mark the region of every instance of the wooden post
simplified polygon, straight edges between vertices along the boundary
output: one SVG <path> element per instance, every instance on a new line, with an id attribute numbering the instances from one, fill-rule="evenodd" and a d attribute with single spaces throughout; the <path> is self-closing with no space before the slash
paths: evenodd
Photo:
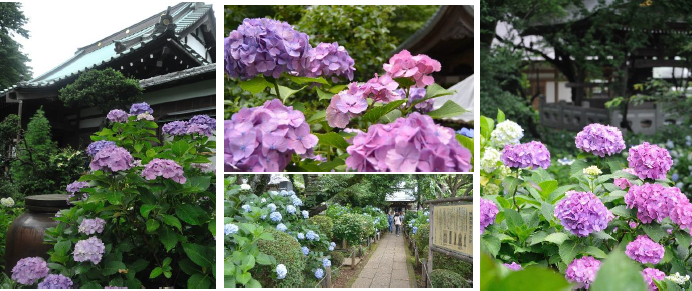
<path id="1" fill-rule="evenodd" d="M 325 288 L 330 288 L 332 287 L 331 276 L 331 268 L 330 266 L 325 268 L 326 276 L 325 281 L 324 279 Z"/>
<path id="2" fill-rule="evenodd" d="M 435 234 L 434 223 L 434 209 L 435 207 L 432 203 L 430 206 L 430 211 L 429 220 L 430 218 L 429 227 L 429 244 L 427 260 L 427 272 L 432 272 L 433 268 L 433 254 L 432 250 L 433 242 L 433 238 Z"/>
<path id="3" fill-rule="evenodd" d="M 347 242 L 345 238 L 342 240 L 342 247 L 345 249 L 347 249 Z"/>
<path id="4" fill-rule="evenodd" d="M 351 259 L 352 260 L 351 265 L 351 269 L 355 269 L 355 248 L 352 248 Z"/>
<path id="5" fill-rule="evenodd" d="M 426 268 L 426 259 L 423 259 L 421 265 L 421 273 L 423 277 L 424 284 L 427 288 L 428 283 L 427 279 L 428 277 L 426 273 L 425 266 Z"/>
<path id="6" fill-rule="evenodd" d="M 417 265 L 419 262 L 419 254 L 417 246 L 414 245 L 415 259 L 415 263 L 413 264 Z"/>

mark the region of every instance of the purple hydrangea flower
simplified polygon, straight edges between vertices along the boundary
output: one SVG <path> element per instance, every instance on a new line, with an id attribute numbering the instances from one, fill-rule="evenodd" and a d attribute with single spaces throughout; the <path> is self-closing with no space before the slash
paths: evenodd
<path id="1" fill-rule="evenodd" d="M 99 238 L 95 237 L 91 237 L 85 240 L 81 240 L 76 243 L 74 248 L 73 255 L 74 261 L 81 262 L 90 261 L 95 264 L 99 264 L 105 251 L 105 246 Z"/>
<path id="2" fill-rule="evenodd" d="M 589 152 L 601 157 L 610 156 L 620 152 L 625 149 L 626 146 L 621 132 L 618 128 L 611 126 L 594 123 L 583 128 L 576 136 L 575 143 L 577 147 L 585 152 Z"/>
<path id="3" fill-rule="evenodd" d="M 676 203 L 672 210 L 671 209 L 670 217 L 673 222 L 679 225 L 680 229 L 687 229 L 692 230 L 692 203 L 683 201 L 679 203 Z"/>
<path id="4" fill-rule="evenodd" d="M 174 121 L 163 125 L 162 130 L 165 134 L 175 136 L 183 135 L 188 134 L 188 122 L 184 121 Z"/>
<path id="5" fill-rule="evenodd" d="M 329 105 L 326 110 L 326 116 L 329 126 L 334 127 L 344 128 L 347 126 L 351 119 L 357 116 L 367 109 L 368 105 L 367 100 L 364 94 L 366 89 L 354 82 L 349 84 L 347 89 L 340 92 L 332 97 Z"/>
<path id="6" fill-rule="evenodd" d="M 128 287 L 124 287 L 112 286 L 105 286 L 104 289 L 128 289 Z"/>
<path id="7" fill-rule="evenodd" d="M 583 288 L 588 289 L 590 284 L 595 280 L 598 271 L 601 265 L 600 261 L 592 257 L 588 256 L 581 257 L 583 258 L 573 260 L 568 266 L 565 273 L 565 277 L 569 282 L 573 283 L 577 283 L 576 288 Z"/>
<path id="8" fill-rule="evenodd" d="M 507 263 L 502 264 L 509 269 L 515 271 L 523 270 L 523 267 L 519 264 L 515 263 L 517 262 L 512 262 L 511 264 Z"/>
<path id="9" fill-rule="evenodd" d="M 92 219 L 84 219 L 78 228 L 78 232 L 83 233 L 87 235 L 91 235 L 97 233 L 101 233 L 103 232 L 106 221 L 100 218 L 96 218 Z"/>
<path id="10" fill-rule="evenodd" d="M 259 75 L 270 76 L 277 78 L 284 72 L 298 74 L 310 65 L 310 50 L 312 50 L 307 34 L 296 31 L 287 23 L 265 18 L 257 19 L 245 19 L 237 29 L 230 32 L 229 36 L 224 39 L 224 64 L 225 72 L 232 77 L 247 80 Z"/>
<path id="11" fill-rule="evenodd" d="M 186 134 L 195 134 L 207 136 L 213 136 L 213 133 L 211 129 L 206 125 L 202 124 L 188 123 Z"/>
<path id="12" fill-rule="evenodd" d="M 495 203 L 488 199 L 480 198 L 480 218 L 481 236 L 483 233 L 487 226 L 494 223 L 496 216 L 499 211 Z"/>
<path id="13" fill-rule="evenodd" d="M 614 218 L 613 214 L 608 210 L 598 197 L 589 192 L 581 192 L 569 191 L 564 199 L 560 200 L 555 207 L 555 211 L 554 215 L 558 218 L 565 229 L 580 237 L 588 236 L 591 233 L 603 230 L 607 227 L 608 223 Z"/>
<path id="14" fill-rule="evenodd" d="M 337 42 L 332 43 L 320 43 L 313 49 L 308 51 L 309 60 L 310 60 L 309 64 L 305 69 L 305 75 L 309 77 L 315 77 L 322 76 L 326 78 L 331 76 L 334 83 L 339 82 L 340 81 L 338 77 L 343 77 L 349 80 L 353 80 L 353 74 L 355 70 L 354 65 L 355 63 L 343 46 L 339 46 Z"/>
<path id="15" fill-rule="evenodd" d="M 214 169 L 212 163 L 192 163 L 189 165 L 193 168 L 199 169 L 202 173 L 208 173 L 213 171 Z"/>
<path id="16" fill-rule="evenodd" d="M 134 167 L 134 160 L 130 153 L 125 149 L 121 147 L 115 146 L 110 146 L 104 148 L 97 153 L 93 158 L 90 164 L 90 167 L 92 171 L 100 170 L 112 172 L 122 171 L 127 170 Z"/>
<path id="17" fill-rule="evenodd" d="M 122 110 L 118 109 L 115 109 L 110 111 L 107 115 L 107 119 L 112 122 L 119 122 L 123 123 L 128 121 L 128 117 L 129 117 L 128 113 Z"/>
<path id="18" fill-rule="evenodd" d="M 383 65 L 383 68 L 392 79 L 404 77 L 411 77 L 415 83 L 414 87 L 422 88 L 435 82 L 434 79 L 431 75 L 433 72 L 437 72 L 441 70 L 441 63 L 435 60 L 426 55 L 420 54 L 413 57 L 408 50 L 403 50 L 390 58 L 389 63 Z"/>
<path id="19" fill-rule="evenodd" d="M 265 102 L 263 106 L 252 108 L 244 108 L 232 116 L 231 120 L 225 121 L 224 132 L 224 155 L 227 171 L 265 171 L 272 172 L 283 171 L 290 161 L 291 156 L 295 153 L 302 154 L 313 149 L 317 144 L 318 140 L 316 136 L 310 133 L 310 129 L 302 112 L 283 105 L 279 99 Z"/>
<path id="20" fill-rule="evenodd" d="M 12 280 L 24 285 L 32 285 L 37 282 L 37 280 L 45 277 L 49 274 L 49 269 L 45 260 L 39 257 L 28 257 L 19 260 L 16 265 L 12 269 L 12 274 L 11 276 Z"/>
<path id="21" fill-rule="evenodd" d="M 106 147 L 112 146 L 116 146 L 116 142 L 111 141 L 102 140 L 100 141 L 93 142 L 89 144 L 86 150 L 87 154 L 92 157 L 96 155 L 100 150 Z"/>
<path id="22" fill-rule="evenodd" d="M 516 168 L 527 168 L 534 169 L 540 167 L 546 170 L 550 165 L 550 153 L 542 143 L 537 141 L 530 141 L 532 142 L 516 145 L 510 144 L 506 145 L 502 151 L 501 160 L 506 166 Z"/>
<path id="23" fill-rule="evenodd" d="M 43 281 L 38 284 L 38 289 L 72 289 L 73 283 L 71 279 L 60 274 L 48 274 Z"/>
<path id="24" fill-rule="evenodd" d="M 137 115 L 145 113 L 152 114 L 153 114 L 153 110 L 150 106 L 150 105 L 145 102 L 141 102 L 143 103 L 136 103 L 132 104 L 129 113 L 133 115 Z"/>
<path id="25" fill-rule="evenodd" d="M 409 94 L 408 99 L 405 106 L 408 107 L 415 101 L 424 98 L 426 94 L 427 90 L 424 88 L 411 88 Z M 427 113 L 433 110 L 434 100 L 432 98 L 425 101 L 419 103 L 414 106 L 415 110 L 422 113 Z M 402 88 L 395 91 L 395 92 L 405 98 L 405 92 Z"/>
<path id="26" fill-rule="evenodd" d="M 647 268 L 642 271 L 642 275 L 647 284 L 650 291 L 654 291 L 658 290 L 658 288 L 653 280 L 664 280 L 666 276 L 667 275 L 663 272 L 657 269 L 653 268 Z"/>
<path id="27" fill-rule="evenodd" d="M 282 216 L 280 212 L 271 212 L 269 216 L 271 220 L 275 222 L 279 222 L 282 221 Z"/>
<path id="28" fill-rule="evenodd" d="M 634 185 L 631 186 L 624 198 L 627 208 L 632 209 L 637 208 L 637 216 L 643 223 L 647 224 L 653 221 L 661 222 L 665 218 L 669 216 L 676 205 L 685 203 L 689 203 L 688 198 L 675 187 L 666 187 L 659 184 L 654 184 L 646 183 L 642 186 Z"/>
<path id="29" fill-rule="evenodd" d="M 68 184 L 66 187 L 67 192 L 74 194 L 80 192 L 82 188 L 88 187 L 90 183 L 86 182 L 75 181 L 75 182 Z"/>
<path id="30" fill-rule="evenodd" d="M 214 136 L 213 132 L 215 131 L 216 127 L 216 120 L 206 115 L 196 115 L 190 119 L 188 123 L 190 127 L 187 131 L 189 132 L 192 131 L 203 135 L 210 136 Z"/>
<path id="31" fill-rule="evenodd" d="M 360 133 L 351 139 L 352 145 L 348 147 L 347 151 L 350 155 L 345 161 L 347 169 L 362 172 L 386 171 L 397 172 L 411 172 L 415 171 L 428 172 L 465 172 L 470 170 L 472 166 L 470 163 L 471 155 L 470 151 L 459 144 L 455 137 L 453 129 L 435 124 L 430 116 L 422 115 L 416 111 L 406 117 L 399 118 L 388 124 L 377 124 L 370 126 L 367 133 Z"/>
<path id="32" fill-rule="evenodd" d="M 400 93 L 396 88 L 399 86 L 397 82 L 387 75 L 380 76 L 376 75 L 361 87 L 365 90 L 364 94 L 366 98 L 372 98 L 373 102 L 389 103 L 389 102 L 402 99 L 405 95 Z"/>
<path id="33" fill-rule="evenodd" d="M 178 183 L 183 184 L 187 181 L 182 167 L 172 160 L 155 158 L 148 163 L 143 170 L 141 175 L 147 180 L 152 180 L 159 176 L 170 179 Z"/>
<path id="34" fill-rule="evenodd" d="M 643 264 L 651 263 L 652 264 L 657 264 L 662 260 L 664 256 L 665 250 L 663 246 L 651 240 L 648 236 L 644 235 L 639 235 L 635 240 L 627 244 L 625 253 L 632 259 Z"/>
<path id="35" fill-rule="evenodd" d="M 672 159 L 669 153 L 666 149 L 645 142 L 640 145 L 635 146 L 629 149 L 629 155 L 627 159 L 629 163 L 629 167 L 632 168 L 640 179 L 644 179 L 648 178 L 653 179 L 661 179 L 665 178 L 673 163 Z"/>

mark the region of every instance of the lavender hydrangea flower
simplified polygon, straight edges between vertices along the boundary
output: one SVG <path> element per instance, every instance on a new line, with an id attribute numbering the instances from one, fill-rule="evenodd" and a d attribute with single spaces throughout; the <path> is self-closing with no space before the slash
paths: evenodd
<path id="1" fill-rule="evenodd" d="M 332 127 L 345 128 L 353 117 L 358 116 L 367 109 L 368 105 L 365 95 L 365 89 L 363 86 L 359 86 L 357 82 L 350 83 L 347 89 L 340 92 L 333 96 L 326 110 L 326 117 L 328 124 Z"/>
<path id="2" fill-rule="evenodd" d="M 532 142 L 515 145 L 509 144 L 505 146 L 502 152 L 501 160 L 506 166 L 516 168 L 526 168 L 535 169 L 539 167 L 545 169 L 547 169 L 550 165 L 550 153 L 542 143 L 537 141 L 530 141 Z"/>
<path id="3" fill-rule="evenodd" d="M 39 257 L 29 257 L 20 259 L 12 269 L 12 274 L 11 276 L 12 280 L 24 285 L 33 285 L 38 280 L 47 276 L 49 272 L 49 269 L 45 260 Z"/>
<path id="4" fill-rule="evenodd" d="M 282 220 L 282 216 L 281 213 L 277 212 L 271 212 L 269 216 L 272 221 L 276 222 L 280 222 Z"/>
<path id="5" fill-rule="evenodd" d="M 329 259 L 325 258 L 323 258 L 322 263 L 323 261 L 323 266 L 324 268 L 331 267 L 331 261 Z"/>
<path id="6" fill-rule="evenodd" d="M 73 283 L 71 279 L 60 274 L 48 274 L 42 282 L 38 284 L 38 289 L 72 289 Z"/>
<path id="7" fill-rule="evenodd" d="M 324 270 L 320 268 L 318 268 L 315 272 L 315 274 L 314 274 L 317 279 L 322 279 L 324 275 Z"/>
<path id="8" fill-rule="evenodd" d="M 100 238 L 94 237 L 90 237 L 89 239 L 83 240 L 78 241 L 75 245 L 73 253 L 73 257 L 74 261 L 81 262 L 90 261 L 95 264 L 99 264 L 105 251 L 105 246 Z"/>
<path id="9" fill-rule="evenodd" d="M 189 123 L 194 124 L 200 124 L 207 125 L 210 129 L 215 130 L 216 128 L 216 119 L 212 118 L 207 115 L 196 115 L 191 118 L 190 117 Z"/>
<path id="10" fill-rule="evenodd" d="M 82 221 L 78 228 L 78 232 L 83 233 L 87 235 L 91 235 L 97 233 L 101 233 L 103 232 L 106 221 L 100 218 L 96 218 L 92 219 L 86 219 L 82 220 Z"/>
<path id="11" fill-rule="evenodd" d="M 152 114 L 153 114 L 153 110 L 148 103 L 144 102 L 140 103 L 136 103 L 132 104 L 129 113 L 132 115 L 137 115 L 145 113 Z"/>
<path id="12" fill-rule="evenodd" d="M 302 254 L 303 253 L 306 257 L 309 253 L 309 248 L 305 246 L 301 247 Z"/>
<path id="13" fill-rule="evenodd" d="M 339 82 L 339 77 L 343 77 L 349 80 L 353 80 L 353 74 L 355 70 L 354 65 L 355 63 L 343 46 L 339 46 L 337 42 L 332 43 L 319 43 L 314 49 L 310 50 L 308 54 L 310 61 L 309 65 L 305 69 L 305 75 L 309 77 L 315 77 L 322 76 L 326 78 L 331 76 L 334 83 Z"/>
<path id="14" fill-rule="evenodd" d="M 577 283 L 576 288 L 583 288 L 588 289 L 590 284 L 595 280 L 597 273 L 601 266 L 601 262 L 593 257 L 587 256 L 581 257 L 583 258 L 573 260 L 568 266 L 565 272 L 565 277 L 569 282 L 573 283 Z"/>
<path id="15" fill-rule="evenodd" d="M 411 106 L 412 103 L 417 100 L 422 99 L 425 97 L 427 90 L 424 88 L 411 88 L 409 94 L 406 106 L 407 107 Z M 415 110 L 422 113 L 427 113 L 433 110 L 433 106 L 435 101 L 434 99 L 429 99 L 419 103 L 414 106 Z M 407 96 L 406 95 L 404 89 L 397 89 L 395 92 L 403 97 Z"/>
<path id="16" fill-rule="evenodd" d="M 654 291 L 659 289 L 658 288 L 653 280 L 663 280 L 666 278 L 666 274 L 663 272 L 657 269 L 653 268 L 647 268 L 642 271 L 642 275 L 647 284 L 650 291 Z"/>
<path id="17" fill-rule="evenodd" d="M 213 132 L 211 130 L 207 125 L 201 124 L 188 123 L 186 134 L 194 134 L 208 136 L 213 136 Z"/>
<path id="18" fill-rule="evenodd" d="M 496 215 L 499 211 L 495 203 L 487 199 L 480 198 L 480 218 L 481 236 L 483 233 L 487 226 L 494 223 Z"/>
<path id="19" fill-rule="evenodd" d="M 195 133 L 202 135 L 209 136 L 213 136 L 216 128 L 216 120 L 206 115 L 196 115 L 189 120 L 188 125 L 187 132 L 188 134 Z"/>
<path id="20" fill-rule="evenodd" d="M 193 168 L 198 169 L 203 173 L 209 173 L 215 170 L 212 164 L 213 163 L 192 163 L 189 165 Z"/>
<path id="21" fill-rule="evenodd" d="M 105 286 L 104 289 L 128 289 L 128 287 L 124 287 L 112 286 Z"/>
<path id="22" fill-rule="evenodd" d="M 665 250 L 663 246 L 651 240 L 648 236 L 644 235 L 639 235 L 635 240 L 627 244 L 625 253 L 632 259 L 643 264 L 651 263 L 652 264 L 658 264 L 662 260 L 664 256 Z"/>
<path id="23" fill-rule="evenodd" d="M 395 89 L 399 86 L 397 82 L 393 80 L 390 76 L 385 75 L 381 76 L 376 75 L 369 80 L 360 88 L 364 88 L 364 96 L 371 99 L 375 102 L 388 103 L 393 101 L 402 99 L 405 95 L 400 92 L 404 92 Z M 347 128 L 345 131 L 349 132 L 352 131 L 359 131 L 361 130 Z"/>
<path id="24" fill-rule="evenodd" d="M 626 145 L 623 139 L 621 131 L 617 128 L 612 126 L 593 123 L 583 128 L 576 136 L 575 141 L 576 147 L 586 152 L 592 153 L 600 157 L 610 156 L 620 152 L 625 149 Z"/>
<path id="25" fill-rule="evenodd" d="M 296 31 L 288 23 L 264 18 L 262 19 L 245 19 L 237 29 L 230 32 L 229 36 L 224 39 L 224 68 L 226 73 L 232 77 L 247 80 L 259 75 L 270 76 L 277 78 L 284 72 L 299 73 L 309 66 L 311 45 L 308 40 L 307 34 Z"/>
<path id="26" fill-rule="evenodd" d="M 95 171 L 100 170 L 108 172 L 114 172 L 127 170 L 134 167 L 134 160 L 130 153 L 124 148 L 116 146 L 110 146 L 102 149 L 94 156 L 90 164 L 90 170 Z"/>
<path id="27" fill-rule="evenodd" d="M 329 251 L 333 251 L 334 250 L 336 246 L 335 242 L 330 242 L 329 249 L 328 247 Z"/>
<path id="28" fill-rule="evenodd" d="M 85 182 L 75 181 L 75 182 L 68 184 L 66 187 L 67 192 L 74 194 L 80 192 L 82 188 L 88 187 L 89 186 L 89 182 Z"/>
<path id="29" fill-rule="evenodd" d="M 351 139 L 352 145 L 348 147 L 347 151 L 350 155 L 345 162 L 348 170 L 355 170 L 359 172 L 389 171 L 394 172 L 411 172 L 415 171 L 430 172 L 462 172 L 469 171 L 472 166 L 470 162 L 471 156 L 470 151 L 459 144 L 452 129 L 435 124 L 430 116 L 422 115 L 417 112 L 413 112 L 406 117 L 399 118 L 388 124 L 377 124 L 370 126 L 367 133 L 360 133 Z"/>
<path id="30" fill-rule="evenodd" d="M 659 184 L 654 184 L 646 183 L 642 186 L 634 185 L 631 186 L 624 198 L 627 208 L 632 209 L 637 208 L 637 216 L 643 223 L 647 224 L 653 221 L 661 222 L 665 218 L 670 216 L 672 211 L 677 204 L 689 203 L 688 198 L 675 187 L 666 187 Z"/>
<path id="31" fill-rule="evenodd" d="M 224 235 L 228 235 L 235 234 L 239 231 L 239 227 L 237 225 L 228 223 L 230 224 L 224 224 Z"/>
<path id="32" fill-rule="evenodd" d="M 188 122 L 184 121 L 175 121 L 164 124 L 162 127 L 162 131 L 166 134 L 168 135 L 177 136 L 184 135 L 188 133 Z"/>
<path id="33" fill-rule="evenodd" d="M 129 117 L 128 113 L 122 110 L 118 109 L 114 109 L 109 112 L 106 117 L 111 122 L 119 122 L 124 123 L 128 121 L 128 117 Z"/>
<path id="34" fill-rule="evenodd" d="M 284 264 L 280 264 L 276 266 L 277 279 L 283 279 L 286 277 L 287 273 L 287 269 L 285 265 Z"/>
<path id="35" fill-rule="evenodd" d="M 319 235 L 314 232 L 315 231 L 309 230 L 308 230 L 306 234 L 306 237 L 307 239 L 313 241 L 311 240 L 319 241 Z"/>
<path id="36" fill-rule="evenodd" d="M 510 263 L 504 263 L 503 265 L 509 269 L 515 271 L 523 270 L 523 267 L 519 264 L 515 263 L 517 262 L 514 262 Z"/>
<path id="37" fill-rule="evenodd" d="M 655 145 L 651 145 L 647 142 L 645 142 L 640 145 L 635 146 L 629 149 L 629 155 L 627 159 L 629 163 L 629 167 L 632 168 L 640 179 L 661 179 L 665 178 L 673 163 L 672 159 L 668 151 Z"/>
<path id="38" fill-rule="evenodd" d="M 170 179 L 178 183 L 183 184 L 187 181 L 182 167 L 172 160 L 155 158 L 148 163 L 143 170 L 141 174 L 146 180 L 151 180 L 155 179 L 160 176 L 161 177 Z"/>
<path id="39" fill-rule="evenodd" d="M 116 142 L 111 141 L 102 140 L 100 141 L 93 142 L 89 144 L 86 150 L 87 154 L 91 157 L 95 156 L 100 150 L 106 147 L 112 146 L 116 146 Z"/>
<path id="40" fill-rule="evenodd" d="M 291 195 L 292 203 L 295 206 L 302 206 L 303 204 L 301 199 L 300 199 L 295 195 L 293 195 L 292 197 Z"/>
<path id="41" fill-rule="evenodd" d="M 598 197 L 589 192 L 581 192 L 569 191 L 564 199 L 560 200 L 555 207 L 555 211 L 554 215 L 558 218 L 565 229 L 580 237 L 588 236 L 591 233 L 603 230 L 607 227 L 608 223 L 614 218 L 613 214 L 608 210 Z"/>
<path id="42" fill-rule="evenodd" d="M 284 232 L 288 229 L 287 228 L 283 223 L 279 223 L 276 228 L 278 230 Z"/>

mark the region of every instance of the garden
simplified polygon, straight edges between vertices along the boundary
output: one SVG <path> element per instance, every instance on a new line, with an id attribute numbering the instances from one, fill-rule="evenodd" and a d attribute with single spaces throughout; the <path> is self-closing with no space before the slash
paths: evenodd
<path id="1" fill-rule="evenodd" d="M 224 284 L 225 288 L 242 287 L 287 288 L 314 288 L 425 287 L 420 272 L 413 269 L 420 266 L 406 241 L 418 240 L 421 253 L 427 253 L 428 234 L 427 229 L 429 213 L 424 206 L 425 201 L 459 195 L 470 195 L 471 176 L 458 177 L 454 175 L 436 180 L 436 175 L 301 175 L 227 175 L 225 179 L 224 216 Z M 430 275 L 434 287 L 471 287 L 472 264 L 436 253 L 436 270 Z M 400 222 L 403 227 L 400 233 L 389 226 L 390 216 L 399 218 L 399 212 L 403 217 Z M 408 195 L 413 198 L 405 202 L 393 199 L 393 195 Z"/>
<path id="2" fill-rule="evenodd" d="M 24 146 L 18 144 L 16 163 L 22 165 L 26 154 L 38 162 L 47 153 L 53 155 L 48 163 L 36 163 L 26 171 L 41 170 L 51 172 L 52 163 L 62 170 L 60 178 L 50 179 L 40 175 L 27 180 L 36 182 L 25 187 L 27 181 L 19 181 L 19 189 L 31 189 L 25 194 L 62 193 L 66 195 L 38 195 L 26 196 L 22 193 L 0 199 L 0 235 L 1 239 L 0 252 L 7 259 L 18 253 L 31 254 L 14 262 L 0 261 L 5 275 L 0 283 L 3 288 L 30 288 L 51 289 L 90 288 L 213 288 L 215 281 L 215 179 L 212 163 L 215 147 L 214 137 L 215 119 L 200 114 L 187 121 L 175 121 L 162 125 L 163 136 L 157 135 L 158 124 L 152 121 L 153 109 L 146 103 L 134 103 L 128 110 L 113 109 L 106 115 L 107 125 L 91 136 L 92 143 L 83 151 L 74 152 L 69 159 L 53 161 L 57 151 L 51 151 L 50 128 L 39 110 L 22 136 Z M 3 123 L 4 130 L 18 120 L 9 116 Z M 32 245 L 48 247 L 47 254 L 38 249 L 31 249 Z M 37 228 L 32 237 L 19 234 Z M 43 230 L 34 221 L 45 221 L 41 226 L 51 226 Z M 38 186 L 51 187 L 46 190 L 36 190 Z M 78 158 L 78 162 L 66 162 Z M 20 166 L 17 171 L 27 170 Z"/>
<path id="3" fill-rule="evenodd" d="M 434 99 L 456 93 L 435 83 L 434 74 L 444 69 L 441 63 L 423 54 L 415 55 L 406 50 L 389 55 L 396 46 L 423 25 L 438 7 L 424 7 L 422 15 L 417 15 L 407 6 L 283 6 L 261 7 L 227 6 L 225 26 L 228 34 L 224 41 L 225 96 L 224 147 L 225 171 L 238 172 L 308 171 L 313 172 L 346 171 L 371 172 L 467 172 L 472 170 L 473 133 L 470 125 L 463 129 L 459 124 L 447 124 L 443 119 L 457 116 L 468 111 L 449 99 L 439 108 L 433 110 Z M 403 21 L 407 24 L 399 26 L 395 20 Z"/>

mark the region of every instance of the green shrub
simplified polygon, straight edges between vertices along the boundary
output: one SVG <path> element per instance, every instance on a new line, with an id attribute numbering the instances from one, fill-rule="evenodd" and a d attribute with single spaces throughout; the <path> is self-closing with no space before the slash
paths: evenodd
<path id="1" fill-rule="evenodd" d="M 275 265 L 257 266 L 257 272 L 252 276 L 261 283 L 263 288 L 296 288 L 303 287 L 305 262 L 301 250 L 301 246 L 294 238 L 287 234 L 272 228 L 267 229 L 274 237 L 274 241 L 259 240 L 258 245 L 260 252 L 273 256 L 276 260 L 277 265 L 282 263 L 287 267 L 288 272 L 285 278 L 281 280 L 275 279 Z"/>
<path id="2" fill-rule="evenodd" d="M 433 261 L 435 268 L 443 269 L 452 271 L 462 276 L 462 277 L 471 279 L 473 276 L 473 265 L 471 264 L 453 257 L 442 254 L 443 253 L 434 252 L 434 259 Z M 427 256 L 427 246 L 424 254 Z"/>
<path id="3" fill-rule="evenodd" d="M 60 89 L 58 98 L 68 107 L 81 107 L 94 106 L 104 113 L 114 108 L 127 108 L 132 103 L 139 101 L 142 90 L 137 80 L 124 76 L 122 73 L 111 68 L 107 68 L 103 70 L 90 70 L 81 74 L 74 82 L 61 89 Z"/>
<path id="4" fill-rule="evenodd" d="M 419 250 L 419 255 L 422 250 L 427 248 L 429 243 L 429 224 L 425 224 L 418 227 L 417 232 L 413 237 Z M 422 255 L 422 257 L 426 257 L 427 253 Z"/>
<path id="5" fill-rule="evenodd" d="M 42 109 L 38 109 L 27 125 L 27 129 L 24 135 L 24 141 L 19 143 L 17 157 L 18 160 L 14 161 L 11 170 L 13 179 L 17 184 L 20 192 L 25 195 L 38 194 L 46 194 L 57 188 L 56 181 L 52 177 L 52 170 L 50 166 L 50 160 L 57 152 L 57 144 L 51 140 L 51 127 Z"/>
<path id="6" fill-rule="evenodd" d="M 344 254 L 340 251 L 336 251 L 336 250 L 330 253 L 331 258 L 332 266 L 333 269 L 339 267 L 343 262 L 345 258 Z"/>
<path id="7" fill-rule="evenodd" d="M 373 221 L 371 217 L 367 215 L 351 213 L 347 213 L 337 219 L 334 224 L 334 237 L 340 240 L 344 239 L 352 246 L 358 245 L 364 242 L 367 236 L 373 234 L 375 230 L 374 231 Z"/>
<path id="8" fill-rule="evenodd" d="M 443 269 L 434 269 L 430 274 L 431 281 L 434 288 L 458 288 L 471 287 L 464 278 L 460 275 L 452 271 Z"/>
<path id="9" fill-rule="evenodd" d="M 324 239 L 331 241 L 333 237 L 333 228 L 334 224 L 332 219 L 326 216 L 322 215 L 319 215 L 308 218 L 308 225 L 313 225 L 317 227 L 321 233 L 325 235 Z"/>

